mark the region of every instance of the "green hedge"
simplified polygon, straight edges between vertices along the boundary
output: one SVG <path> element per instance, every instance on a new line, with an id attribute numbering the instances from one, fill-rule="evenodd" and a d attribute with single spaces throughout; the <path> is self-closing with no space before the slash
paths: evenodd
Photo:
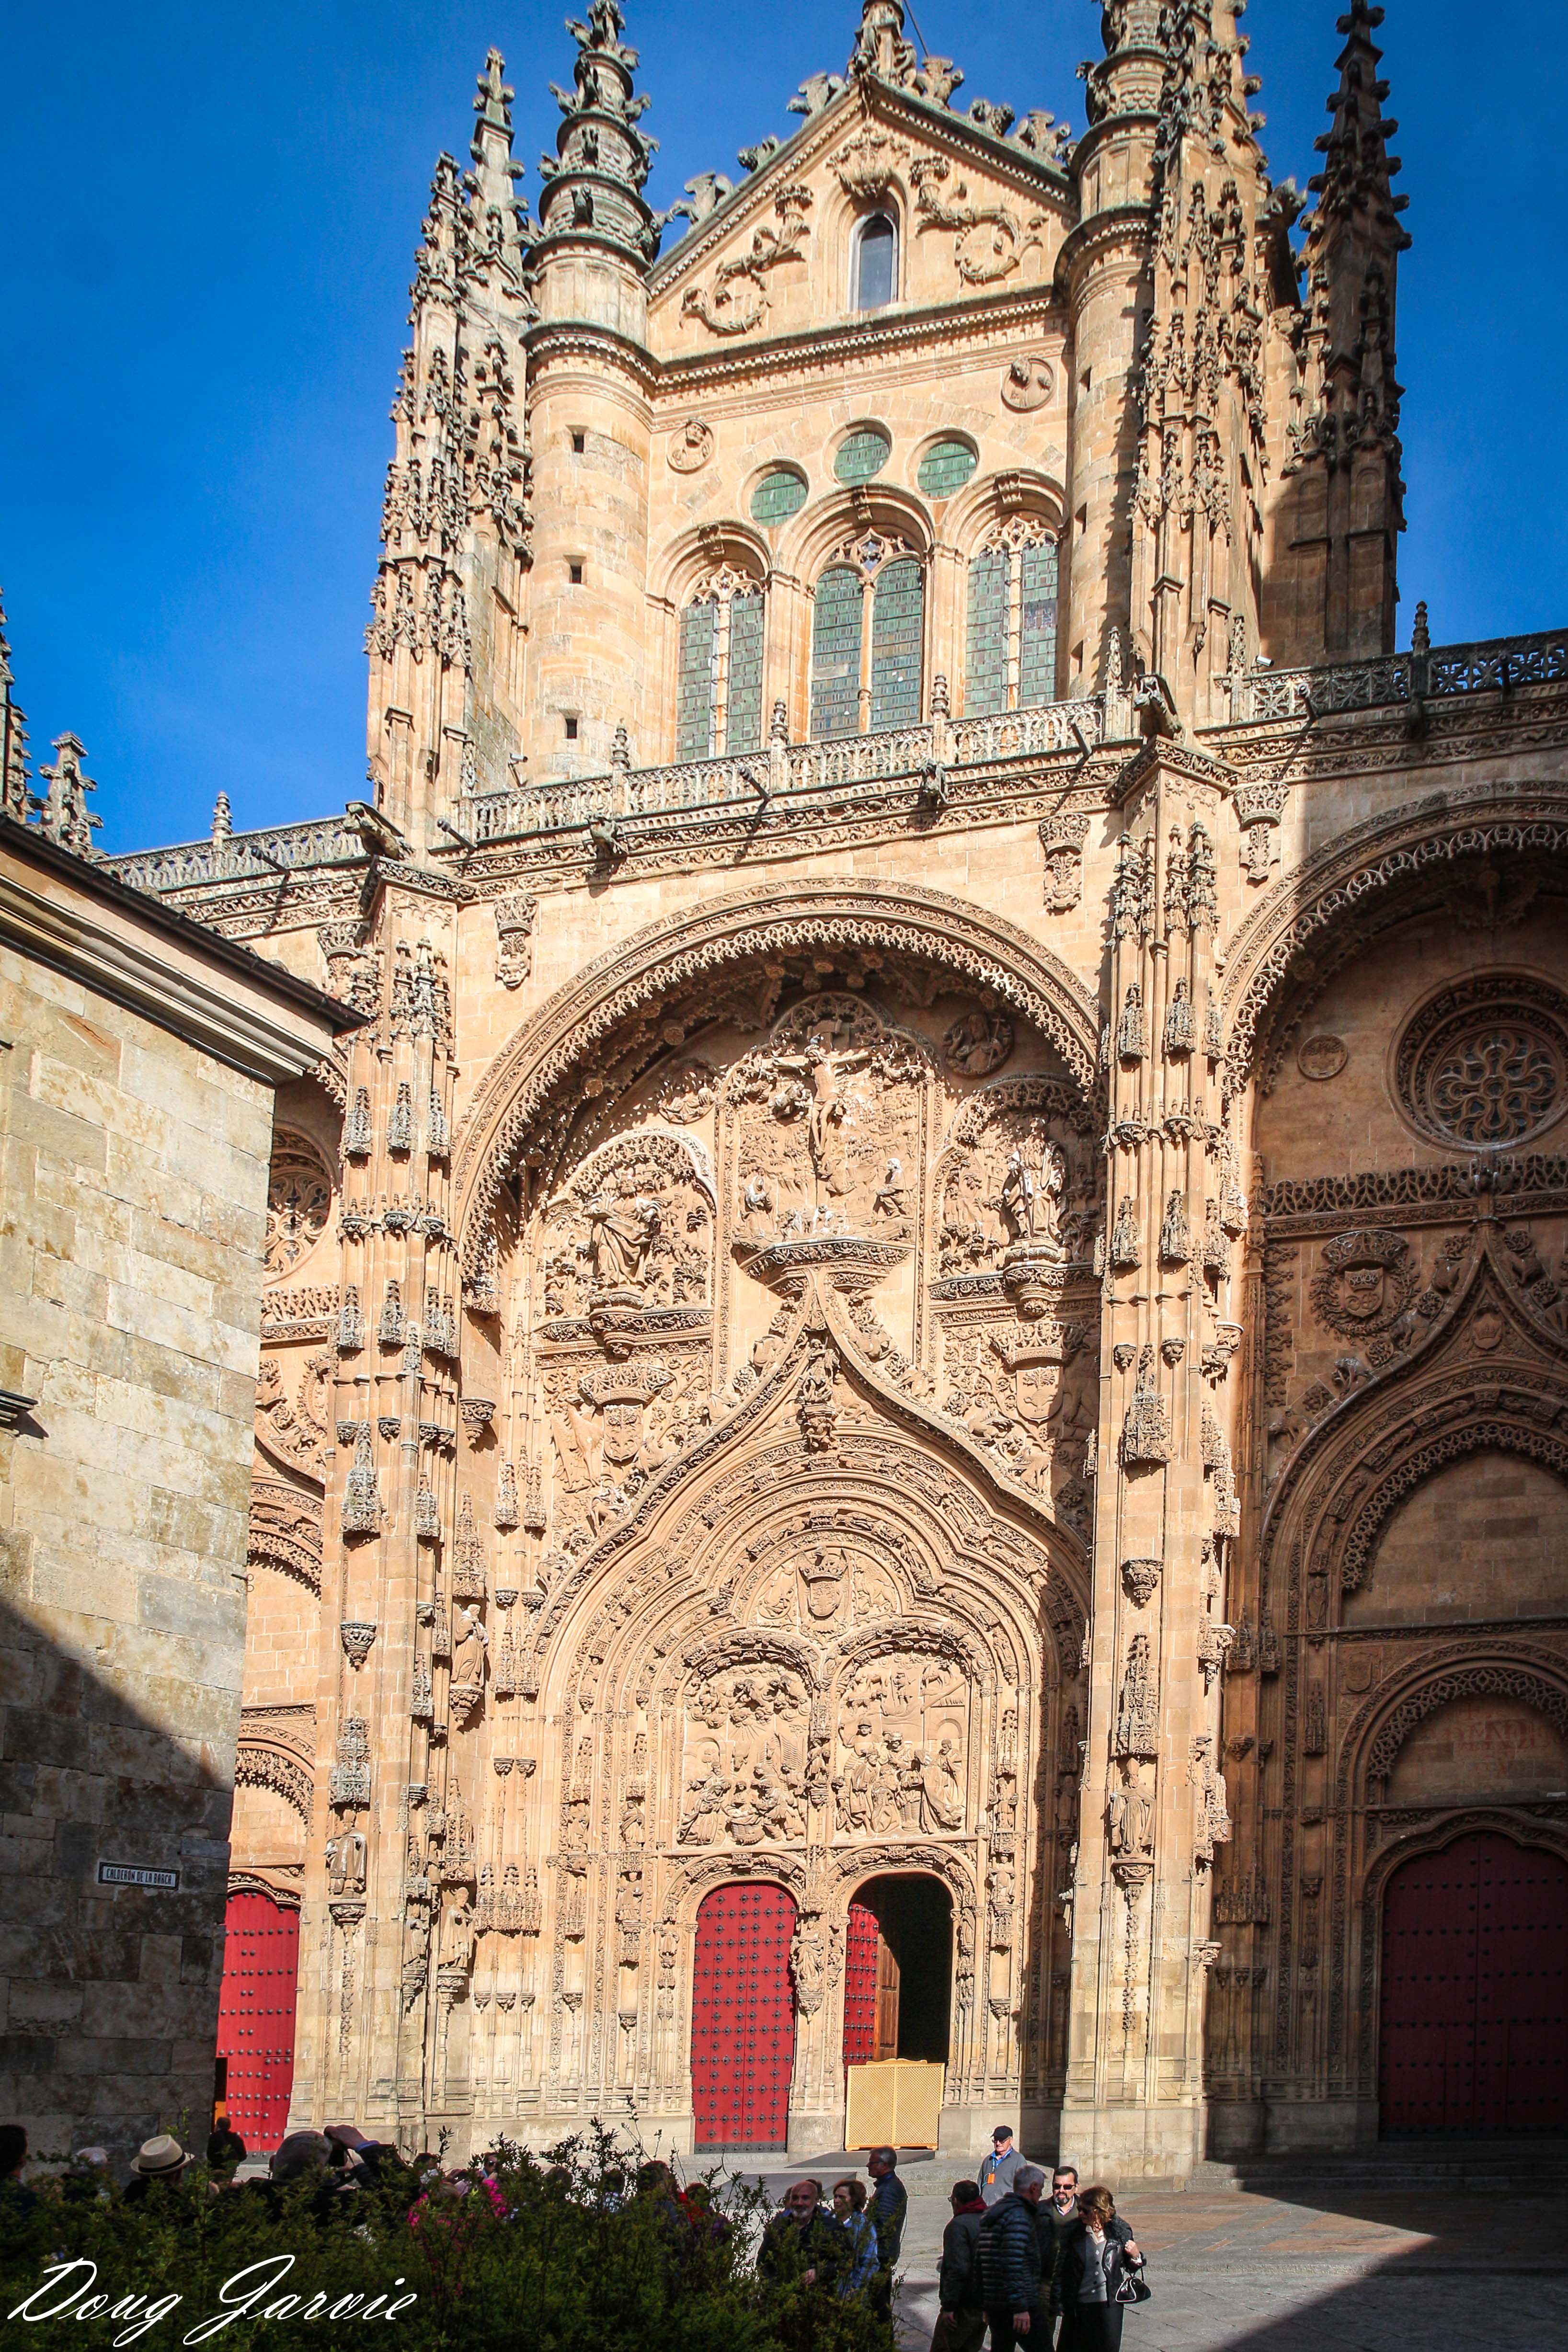
<path id="1" fill-rule="evenodd" d="M 0 2210 L 0 2312 L 14 2347 L 142 2345 L 155 2352 L 184 2345 L 281 2346 L 319 2339 L 484 2352 L 890 2352 L 890 2331 L 860 2301 L 758 2277 L 753 2256 L 770 2205 L 759 2190 L 710 2183 L 720 2226 L 702 2230 L 666 2197 L 615 2201 L 619 2179 L 633 2177 L 639 2156 L 597 2130 L 540 2160 L 504 2142 L 468 2169 L 477 2183 L 457 2197 L 439 2192 L 411 2210 L 409 2176 L 335 2196 L 315 2177 L 280 2189 L 263 2183 L 216 2186 L 194 2164 L 179 2188 L 157 2188 L 143 2200 L 69 2193 L 78 2184 L 43 2182 L 31 2215 Z"/>

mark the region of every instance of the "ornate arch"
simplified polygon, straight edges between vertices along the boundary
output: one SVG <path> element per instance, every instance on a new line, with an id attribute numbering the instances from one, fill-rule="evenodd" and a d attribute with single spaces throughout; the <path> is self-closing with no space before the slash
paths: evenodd
<path id="1" fill-rule="evenodd" d="M 1087 1101 L 1097 1098 L 1100 1007 L 1068 965 L 1020 929 L 944 894 L 915 887 L 802 880 L 728 896 L 679 922 L 652 923 L 587 966 L 525 1022 L 483 1075 L 454 1145 L 453 1192 L 467 1282 L 478 1278 L 490 1213 L 503 1178 L 528 1146 L 530 1160 L 546 1160 L 581 1099 L 582 1079 L 635 1041 L 646 1055 L 677 1024 L 692 1029 L 712 1014 L 701 1003 L 717 977 L 785 951 L 819 950 L 897 958 L 949 973 L 961 987 L 999 999 L 1042 1032 L 1059 1053 Z"/>
<path id="2" fill-rule="evenodd" d="M 276 1481 L 255 1480 L 252 1486 L 247 1538 L 247 1566 L 264 1566 L 287 1576 L 319 1595 L 321 1582 L 321 1498 Z"/>
<path id="3" fill-rule="evenodd" d="M 293 1808 L 308 1829 L 311 1813 L 312 1786 L 309 1772 L 300 1761 L 280 1748 L 252 1742 L 242 1738 L 236 1759 L 236 1788 L 247 1787 L 268 1789 L 280 1796 Z"/>
<path id="4" fill-rule="evenodd" d="M 1291 976 L 1300 977 L 1302 961 L 1310 957 L 1320 974 L 1323 951 L 1347 933 L 1346 954 L 1353 948 L 1355 919 L 1425 873 L 1467 857 L 1506 854 L 1568 857 L 1568 791 L 1559 784 L 1488 784 L 1401 804 L 1344 833 L 1282 877 L 1249 911 L 1228 948 L 1223 1013 L 1226 1031 L 1226 1092 L 1227 1099 L 1245 1087 L 1257 1064 L 1259 1045 Z"/>
<path id="5" fill-rule="evenodd" d="M 1467 1401 L 1458 1400 L 1458 1410 L 1468 1414 L 1458 1424 L 1406 1454 L 1379 1480 L 1370 1499 L 1354 1517 L 1339 1551 L 1341 1590 L 1350 1591 L 1360 1589 L 1386 1522 L 1399 1502 L 1436 1471 L 1471 1454 L 1489 1451 L 1510 1453 L 1543 1465 L 1568 1486 L 1568 1441 L 1551 1431 L 1531 1426 L 1528 1422 L 1500 1418 L 1468 1419 Z"/>
<path id="6" fill-rule="evenodd" d="M 1422 1720 L 1456 1697 L 1489 1696 L 1515 1697 L 1534 1708 L 1568 1739 L 1568 1690 L 1542 1672 L 1495 1663 L 1468 1664 L 1435 1675 L 1409 1692 L 1384 1717 L 1366 1749 L 1363 1770 L 1366 1782 L 1387 1781 L 1399 1752 Z"/>

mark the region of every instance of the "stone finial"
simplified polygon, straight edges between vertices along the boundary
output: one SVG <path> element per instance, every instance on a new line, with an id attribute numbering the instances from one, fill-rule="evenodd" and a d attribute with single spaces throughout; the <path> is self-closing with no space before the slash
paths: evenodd
<path id="1" fill-rule="evenodd" d="M 40 830 L 59 846 L 85 857 L 92 853 L 91 833 L 100 827 L 101 820 L 88 809 L 87 795 L 97 791 L 96 782 L 86 775 L 81 764 L 86 755 L 82 742 L 68 731 L 54 740 L 56 761 L 40 770 L 40 777 L 47 786 L 47 795 L 38 803 Z"/>
<path id="2" fill-rule="evenodd" d="M 567 26 L 578 46 L 571 92 L 551 85 L 562 114 L 555 155 L 542 158 L 541 241 L 591 229 L 596 241 L 619 246 L 647 264 L 657 257 L 661 226 L 641 194 L 658 143 L 636 127 L 649 100 L 632 89 L 638 53 L 621 39 L 626 20 L 616 0 L 592 0 L 586 23 L 567 19 Z"/>
<path id="3" fill-rule="evenodd" d="M 217 794 L 212 820 L 211 837 L 214 842 L 226 841 L 232 837 L 233 829 L 229 797 L 225 791 Z"/>
<path id="4" fill-rule="evenodd" d="M 1430 641 L 1427 604 L 1423 600 L 1416 604 L 1412 634 L 1412 651 L 1417 655 L 1427 655 L 1430 650 Z"/>
<path id="5" fill-rule="evenodd" d="M 770 745 L 788 746 L 788 727 L 787 706 L 784 697 L 774 699 L 773 706 L 769 738 Z"/>

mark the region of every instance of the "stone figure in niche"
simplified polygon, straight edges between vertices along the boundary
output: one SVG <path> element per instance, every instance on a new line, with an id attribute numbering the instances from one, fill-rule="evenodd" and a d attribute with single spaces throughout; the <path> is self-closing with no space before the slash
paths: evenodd
<path id="1" fill-rule="evenodd" d="M 471 1968 L 475 1936 L 474 1916 L 467 1886 L 459 1885 L 448 1889 L 440 1915 L 438 1943 L 438 1963 L 440 1967 L 468 1973 Z"/>
<path id="2" fill-rule="evenodd" d="M 1120 1693 L 1114 1730 L 1113 1753 L 1121 1759 L 1152 1756 L 1157 1753 L 1156 1696 L 1152 1675 L 1149 1636 L 1138 1632 L 1131 1640 Z"/>
<path id="3" fill-rule="evenodd" d="M 1059 1244 L 1059 1211 L 1066 1182 L 1066 1160 L 1058 1146 L 1047 1143 L 1037 1170 L 1029 1168 L 1021 1150 L 1010 1152 L 997 1203 L 1011 1238 L 1015 1243 Z"/>
<path id="4" fill-rule="evenodd" d="M 954 1743 L 951 1738 L 941 1740 L 936 1759 L 927 1761 L 921 1769 L 921 1827 L 927 1832 L 962 1829 L 963 1814 L 963 1792 L 958 1774 L 958 1753 Z"/>
<path id="5" fill-rule="evenodd" d="M 812 1035 L 800 1054 L 777 1055 L 778 1069 L 794 1075 L 805 1096 L 806 1141 L 814 1181 L 814 1223 L 850 1190 L 845 1129 L 848 1108 L 842 1083 L 852 1070 L 865 1066 L 872 1057 L 868 1048 L 856 1051 L 834 1050 L 838 1024 L 827 1024 L 824 1035 Z"/>
<path id="6" fill-rule="evenodd" d="M 1121 1784 L 1111 1788 L 1108 1795 L 1106 1818 L 1108 1844 L 1111 1854 L 1124 1858 L 1145 1858 L 1152 1853 L 1153 1799 L 1141 1788 L 1136 1762 L 1123 1763 Z"/>
<path id="7" fill-rule="evenodd" d="M 360 1896 L 365 1893 L 367 1848 L 364 1835 L 357 1831 L 345 1831 L 330 1839 L 325 1851 L 330 1893 L 334 1897 Z"/>
<path id="8" fill-rule="evenodd" d="M 613 1192 L 595 1194 L 584 1206 L 590 1234 L 586 1246 L 592 1268 L 594 1286 L 598 1290 L 633 1290 L 641 1297 L 645 1265 L 661 1227 L 658 1202 L 637 1195 L 632 1172 L 624 1170 L 617 1177 Z"/>
<path id="9" fill-rule="evenodd" d="M 479 1688 L 483 1685 L 488 1637 L 476 1610 L 457 1603 L 453 1613 L 451 1681 L 453 1687 Z"/>

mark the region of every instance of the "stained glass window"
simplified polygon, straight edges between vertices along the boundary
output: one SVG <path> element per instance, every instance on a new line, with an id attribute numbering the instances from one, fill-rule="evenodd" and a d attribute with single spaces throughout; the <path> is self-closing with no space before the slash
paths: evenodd
<path id="1" fill-rule="evenodd" d="M 752 520 L 765 526 L 775 525 L 794 516 L 805 503 L 807 496 L 807 486 L 800 475 L 788 468 L 779 467 L 769 472 L 758 485 L 752 495 L 750 510 Z"/>
<path id="2" fill-rule="evenodd" d="M 1058 547 L 1049 541 L 1021 550 L 1019 674 L 1019 703 L 1021 707 L 1054 700 L 1056 694 L 1058 610 Z"/>
<path id="3" fill-rule="evenodd" d="M 856 247 L 856 277 L 854 308 L 861 311 L 887 306 L 896 298 L 897 231 L 893 221 L 885 215 L 876 215 L 866 221 L 859 231 Z"/>
<path id="4" fill-rule="evenodd" d="M 715 600 L 687 604 L 680 615 L 679 667 L 677 704 L 676 757 L 680 760 L 707 757 L 714 749 L 715 687 L 715 645 L 719 607 Z"/>
<path id="5" fill-rule="evenodd" d="M 954 439 L 946 439 L 934 444 L 921 459 L 917 477 L 920 488 L 932 499 L 946 499 L 965 485 L 973 475 L 978 462 L 975 453 L 966 443 Z"/>
<path id="6" fill-rule="evenodd" d="M 729 665 L 726 706 L 725 749 L 729 753 L 759 750 L 762 740 L 764 595 L 759 591 L 732 594 L 729 604 Z"/>
<path id="7" fill-rule="evenodd" d="M 984 716 L 1053 700 L 1056 697 L 1058 560 L 1057 544 L 1038 518 L 1011 522 L 999 535 L 1000 541 L 969 562 L 963 710 L 965 716 Z"/>
<path id="8" fill-rule="evenodd" d="M 825 572 L 816 583 L 814 598 L 810 732 L 814 740 L 858 731 L 862 619 L 862 583 L 858 572 L 840 565 Z"/>
<path id="9" fill-rule="evenodd" d="M 990 550 L 973 559 L 969 567 L 969 598 L 966 650 L 964 714 L 982 717 L 1005 710 L 1007 705 L 1007 662 L 1009 623 L 1009 560 L 1005 550 Z"/>
<path id="10" fill-rule="evenodd" d="M 873 731 L 918 723 L 921 716 L 923 605 L 923 575 L 918 562 L 906 559 L 889 563 L 878 575 L 873 601 L 870 726 Z"/>
<path id="11" fill-rule="evenodd" d="M 890 442 L 886 433 L 876 427 L 864 427 L 849 435 L 837 450 L 834 461 L 834 474 L 842 484 L 853 485 L 868 481 L 880 472 L 887 463 L 890 451 Z"/>

